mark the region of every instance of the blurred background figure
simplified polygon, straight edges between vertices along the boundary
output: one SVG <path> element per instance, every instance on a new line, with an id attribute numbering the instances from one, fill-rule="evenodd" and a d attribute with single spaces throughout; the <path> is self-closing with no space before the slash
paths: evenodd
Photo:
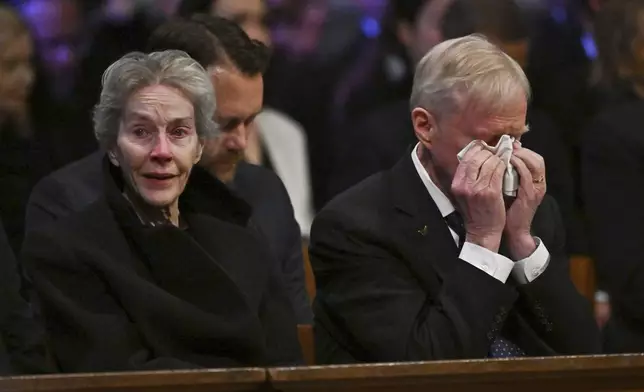
<path id="1" fill-rule="evenodd" d="M 27 0 L 14 2 L 28 23 L 33 35 L 36 50 L 34 58 L 36 78 L 30 105 L 31 109 L 34 142 L 31 166 L 32 177 L 38 178 L 64 164 L 80 158 L 95 147 L 91 134 L 77 120 L 86 116 L 80 95 L 79 87 L 82 83 L 77 79 L 80 69 L 80 60 L 85 42 L 86 12 L 91 2 L 81 2 L 77 0 Z"/>
<path id="2" fill-rule="evenodd" d="M 28 27 L 15 11 L 3 5 L 0 8 L 0 217 L 3 219 L 9 242 L 14 252 L 19 252 L 24 230 L 24 218 L 26 203 L 31 185 L 29 167 L 31 130 L 29 100 L 34 80 L 34 70 L 32 59 L 34 50 L 31 36 Z"/>
<path id="3" fill-rule="evenodd" d="M 46 372 L 50 370 L 44 343 L 44 332 L 35 320 L 31 307 L 23 296 L 22 269 L 14 257 L 20 250 L 23 237 L 25 209 L 31 186 L 29 166 L 31 143 L 31 127 L 29 101 L 34 80 L 34 70 L 32 59 L 34 50 L 32 38 L 27 25 L 15 10 L 4 4 L 0 4 L 0 294 L 0 369 L 0 376 Z"/>
<path id="4" fill-rule="evenodd" d="M 58 101 L 67 101 L 74 99 L 75 76 L 79 63 L 79 56 L 82 43 L 81 39 L 83 30 L 81 6 L 77 0 L 28 0 L 22 3 L 22 11 L 33 32 L 38 51 L 49 86 L 51 95 Z"/>
<path id="5" fill-rule="evenodd" d="M 595 258 L 600 286 L 610 297 L 610 314 L 604 309 L 601 322 L 605 322 L 605 349 L 609 352 L 644 352 L 644 245 L 642 241 L 642 230 L 644 187 L 644 134 L 641 129 L 644 122 L 644 17 L 644 0 L 612 0 L 605 3 L 598 15 L 595 27 L 595 34 L 599 53 L 600 77 L 597 86 L 597 115 L 584 133 L 582 164 L 584 198 L 589 222 L 592 254 Z"/>
<path id="6" fill-rule="evenodd" d="M 337 124 L 332 124 L 328 132 L 334 142 L 327 154 L 333 158 L 334 170 L 329 180 L 325 200 L 329 199 L 370 175 L 393 166 L 415 139 L 411 127 L 408 98 L 410 94 L 415 65 L 427 50 L 446 39 L 466 35 L 473 32 L 473 26 L 461 3 L 450 0 L 421 0 L 417 1 L 395 1 L 391 3 L 386 16 L 388 25 L 376 45 L 374 54 L 375 58 L 366 58 L 368 63 L 364 64 L 365 59 L 360 59 L 357 66 L 365 72 L 356 74 L 360 81 L 350 80 L 338 88 L 341 93 L 343 87 L 353 88 L 348 97 L 349 102 L 339 104 L 342 100 L 337 97 L 338 106 L 345 106 L 344 114 L 336 116 Z M 363 69 L 366 64 L 372 68 L 368 70 Z"/>

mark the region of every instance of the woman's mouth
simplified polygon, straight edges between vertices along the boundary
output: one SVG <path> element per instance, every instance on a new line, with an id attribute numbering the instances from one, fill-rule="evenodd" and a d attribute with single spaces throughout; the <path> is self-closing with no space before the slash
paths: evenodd
<path id="1" fill-rule="evenodd" d="M 142 175 L 148 184 L 154 187 L 165 187 L 171 184 L 172 181 L 177 175 L 170 173 L 147 173 Z"/>

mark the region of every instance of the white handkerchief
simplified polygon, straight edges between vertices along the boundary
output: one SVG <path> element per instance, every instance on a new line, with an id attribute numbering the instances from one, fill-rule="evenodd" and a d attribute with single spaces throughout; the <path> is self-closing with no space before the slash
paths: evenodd
<path id="1" fill-rule="evenodd" d="M 503 135 L 500 139 L 496 146 L 490 146 L 482 140 L 475 140 L 471 142 L 460 151 L 457 156 L 460 162 L 468 150 L 477 143 L 500 158 L 506 165 L 506 170 L 504 175 L 503 188 L 503 193 L 507 196 L 516 197 L 519 181 L 518 174 L 516 170 L 510 162 L 513 150 L 513 143 L 515 139 L 508 135 Z"/>

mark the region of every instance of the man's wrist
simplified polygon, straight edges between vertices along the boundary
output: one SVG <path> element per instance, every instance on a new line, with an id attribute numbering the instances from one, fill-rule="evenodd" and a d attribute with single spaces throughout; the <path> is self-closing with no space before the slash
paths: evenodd
<path id="1" fill-rule="evenodd" d="M 496 234 L 481 236 L 470 234 L 469 233 L 466 235 L 465 242 L 474 244 L 489 250 L 492 252 L 497 253 L 499 252 L 500 245 L 502 234 Z"/>
<path id="2" fill-rule="evenodd" d="M 513 235 L 508 235 L 507 239 L 508 249 L 511 257 L 513 261 L 518 261 L 527 258 L 533 254 L 537 248 L 537 244 L 533 236 L 527 232 L 523 234 Z"/>

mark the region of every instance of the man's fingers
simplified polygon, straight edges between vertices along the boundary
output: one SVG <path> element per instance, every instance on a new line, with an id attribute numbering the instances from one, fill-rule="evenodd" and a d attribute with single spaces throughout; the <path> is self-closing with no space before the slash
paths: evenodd
<path id="1" fill-rule="evenodd" d="M 494 156 L 490 151 L 486 150 L 480 150 L 467 161 L 463 161 L 463 163 L 466 167 L 466 176 L 468 181 L 472 183 L 477 181 L 480 177 L 481 169 L 483 165 L 489 158 Z"/>
<path id="2" fill-rule="evenodd" d="M 511 157 L 511 163 L 516 169 L 520 179 L 520 187 L 526 188 L 529 187 L 533 187 L 533 181 L 534 179 L 531 172 L 523 160 L 515 156 Z"/>
<path id="3" fill-rule="evenodd" d="M 473 143 L 475 144 L 471 147 L 469 149 L 464 155 L 461 160 L 461 161 L 466 162 L 470 160 L 475 155 L 484 148 L 482 146 L 480 143 Z"/>
<path id="4" fill-rule="evenodd" d="M 507 168 L 506 164 L 499 158 L 495 166 L 491 175 L 490 178 L 489 186 L 494 189 L 502 190 L 503 181 L 505 172 Z"/>
<path id="5" fill-rule="evenodd" d="M 496 170 L 499 163 L 503 164 L 502 160 L 498 158 L 498 157 L 494 155 L 490 155 L 481 166 L 479 175 L 478 179 L 481 184 L 487 186 L 490 184 L 490 181 Z"/>
<path id="6" fill-rule="evenodd" d="M 525 163 L 525 165 L 531 173 L 534 178 L 539 178 L 545 175 L 545 163 L 542 157 L 534 152 L 528 149 L 520 148 L 513 151 L 513 156 L 518 158 Z"/>

